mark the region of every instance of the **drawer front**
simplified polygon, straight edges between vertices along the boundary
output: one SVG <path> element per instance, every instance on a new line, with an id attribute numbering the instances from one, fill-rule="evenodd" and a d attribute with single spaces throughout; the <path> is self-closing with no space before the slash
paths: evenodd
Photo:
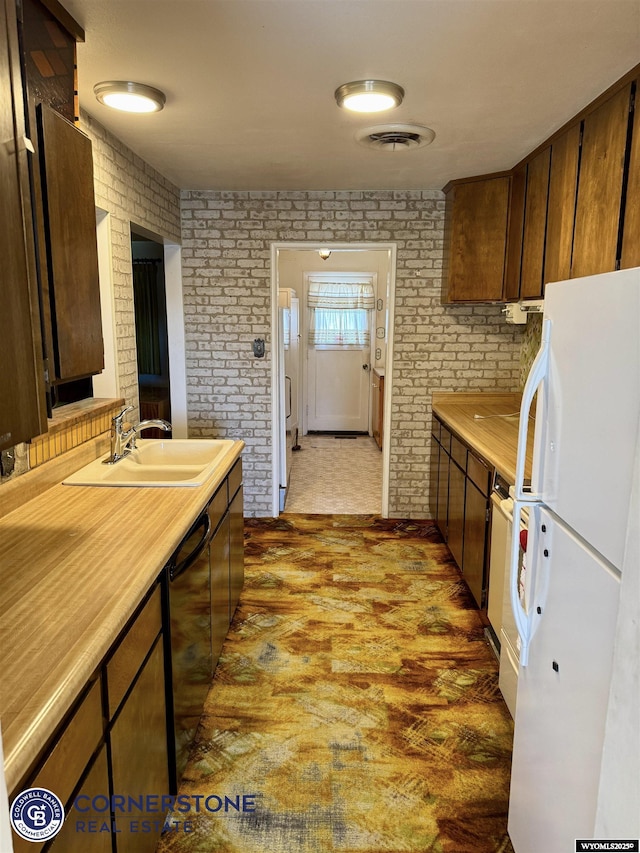
<path id="1" fill-rule="evenodd" d="M 454 436 L 451 436 L 451 457 L 453 458 L 463 471 L 466 471 L 467 455 L 467 447 Z"/>
<path id="2" fill-rule="evenodd" d="M 211 530 L 215 531 L 224 515 L 227 509 L 228 503 L 228 483 L 226 478 L 218 489 L 208 506 L 208 512 L 211 522 Z"/>
<path id="3" fill-rule="evenodd" d="M 229 502 L 230 504 L 242 484 L 243 479 L 242 464 L 242 459 L 238 459 L 228 475 L 229 493 Z"/>
<path id="4" fill-rule="evenodd" d="M 467 473 L 469 477 L 485 496 L 489 496 L 491 487 L 492 470 L 488 466 L 471 451 L 469 449 L 467 460 Z"/>
<path id="5" fill-rule="evenodd" d="M 109 702 L 109 719 L 113 717 L 123 698 L 139 670 L 161 628 L 161 608 L 160 587 L 158 586 L 122 641 L 106 667 Z"/>
<path id="6" fill-rule="evenodd" d="M 62 801 L 66 804 L 98 744 L 102 736 L 102 715 L 100 681 L 99 678 L 93 685 L 57 742 L 55 747 L 30 787 L 46 788 L 56 793 Z"/>

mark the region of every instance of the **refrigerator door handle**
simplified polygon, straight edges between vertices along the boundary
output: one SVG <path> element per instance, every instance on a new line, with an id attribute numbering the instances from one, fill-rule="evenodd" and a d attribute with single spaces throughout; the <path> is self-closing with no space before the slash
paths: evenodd
<path id="1" fill-rule="evenodd" d="M 526 502 L 535 502 L 540 500 L 540 496 L 524 490 L 524 479 L 530 411 L 535 394 L 548 373 L 551 321 L 546 318 L 543 322 L 541 345 L 532 366 L 523 391 L 520 411 L 517 455 L 516 462 L 516 476 L 514 490 L 515 500 Z"/>
<path id="2" fill-rule="evenodd" d="M 286 414 L 286 418 L 290 417 L 292 413 L 292 381 L 291 376 L 285 375 L 285 383 L 289 382 L 288 383 L 288 397 L 287 402 L 288 404 Z"/>
<path id="3" fill-rule="evenodd" d="M 528 662 L 528 650 L 531 630 L 530 618 L 522 604 L 519 593 L 519 562 L 521 517 L 523 505 L 530 508 L 530 502 L 522 502 L 515 500 L 513 504 L 513 520 L 511 542 L 510 569 L 509 575 L 510 585 L 510 600 L 516 626 L 520 640 L 520 654 L 519 658 L 521 666 L 526 667 Z"/>

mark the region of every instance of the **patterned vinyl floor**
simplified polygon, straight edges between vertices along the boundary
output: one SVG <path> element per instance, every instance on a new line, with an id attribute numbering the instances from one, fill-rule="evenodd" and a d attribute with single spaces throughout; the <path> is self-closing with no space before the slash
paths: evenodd
<path id="1" fill-rule="evenodd" d="M 191 814 L 191 832 L 165 832 L 158 853 L 513 853 L 506 829 L 513 723 L 498 690 L 498 665 L 486 642 L 477 610 L 433 523 L 384 520 L 372 515 L 284 515 L 277 519 L 247 519 L 245 526 L 246 583 L 217 669 L 179 794 L 216 805 L 250 796 L 249 809 L 222 808 Z"/>
<path id="2" fill-rule="evenodd" d="M 345 437 L 319 434 L 299 437 L 300 450 L 293 453 L 290 487 L 285 508 L 285 513 L 354 514 L 380 514 L 382 506 L 382 454 L 371 436 Z"/>

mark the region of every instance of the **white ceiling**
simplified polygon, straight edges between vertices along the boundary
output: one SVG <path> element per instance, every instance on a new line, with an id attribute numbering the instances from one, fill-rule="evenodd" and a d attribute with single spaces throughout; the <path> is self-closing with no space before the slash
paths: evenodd
<path id="1" fill-rule="evenodd" d="M 448 179 L 508 169 L 640 61 L 640 2 L 636 0 L 61 0 L 86 33 L 86 42 L 78 46 L 80 104 L 94 117 L 179 188 L 227 190 L 441 189 Z M 332 94 L 341 83 L 364 78 L 389 79 L 405 88 L 405 102 L 396 110 L 369 116 L 348 114 L 337 107 Z M 93 84 L 111 78 L 147 83 L 163 90 L 168 98 L 163 112 L 144 116 L 121 115 L 95 102 Z M 393 153 L 369 150 L 354 140 L 360 128 L 383 123 L 422 124 L 435 130 L 436 139 L 429 147 Z"/>

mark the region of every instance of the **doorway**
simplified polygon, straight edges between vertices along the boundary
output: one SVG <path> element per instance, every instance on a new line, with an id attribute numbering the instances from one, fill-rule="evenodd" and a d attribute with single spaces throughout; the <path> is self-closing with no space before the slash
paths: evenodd
<path id="1" fill-rule="evenodd" d="M 138 382 L 141 420 L 160 418 L 171 423 L 172 419 L 166 285 L 164 262 L 164 245 L 139 232 L 131 226 L 131 241 Z M 156 430 L 149 430 L 144 434 L 149 438 L 170 438 L 171 434 Z"/>
<path id="2" fill-rule="evenodd" d="M 309 323 L 307 299 L 309 280 L 315 278 L 329 280 L 338 272 L 351 276 L 352 281 L 375 281 L 373 306 L 370 310 L 371 324 L 368 356 L 365 360 L 362 347 L 356 348 L 358 376 L 364 377 L 357 395 L 339 388 L 337 396 L 332 386 L 341 386 L 343 373 L 330 363 L 336 350 L 312 347 L 302 336 L 300 350 L 300 374 L 303 384 L 300 397 L 303 401 L 299 415 L 302 436 L 319 431 L 349 432 L 371 434 L 371 368 L 383 369 L 386 377 L 383 408 L 385 425 L 381 456 L 382 478 L 381 495 L 382 517 L 388 517 L 389 467 L 390 445 L 389 435 L 390 405 L 392 388 L 393 314 L 395 291 L 396 245 L 383 243 L 335 244 L 282 243 L 272 245 L 272 317 L 271 321 L 272 343 L 272 412 L 281 413 L 283 405 L 278 377 L 283 368 L 278 320 L 278 290 L 289 288 L 298 291 L 301 298 L 301 317 L 304 323 Z M 362 413 L 361 401 L 365 400 L 365 418 L 349 424 L 343 421 L 341 430 L 334 422 L 320 420 L 325 391 L 344 415 L 346 403 L 352 404 L 358 395 L 357 408 Z M 273 515 L 279 515 L 280 471 L 280 418 L 276 415 L 272 421 L 273 451 Z M 319 376 L 325 384 L 324 389 L 308 389 Z M 316 412 L 310 414 L 310 394 L 318 403 Z M 331 471 L 326 471 L 326 477 L 331 477 Z"/>

